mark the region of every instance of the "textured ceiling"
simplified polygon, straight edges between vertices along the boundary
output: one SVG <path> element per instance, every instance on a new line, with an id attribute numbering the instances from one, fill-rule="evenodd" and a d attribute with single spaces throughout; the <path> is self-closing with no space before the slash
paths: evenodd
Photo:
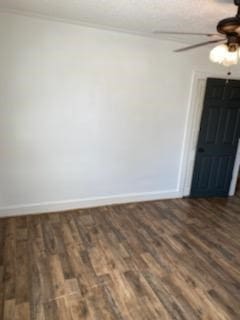
<path id="1" fill-rule="evenodd" d="M 215 32 L 215 28 L 218 21 L 223 18 L 235 15 L 237 9 L 233 4 L 233 0 L 0 0 L 0 9 L 10 10 L 21 13 L 42 15 L 74 22 L 98 26 L 106 28 L 118 29 L 124 31 L 149 35 L 155 30 L 202 32 Z M 184 37 L 172 37 L 172 40 L 184 40 Z M 197 41 L 202 38 L 196 37 Z M 167 37 L 161 35 L 160 38 Z M 191 37 L 191 41 L 196 40 Z"/>

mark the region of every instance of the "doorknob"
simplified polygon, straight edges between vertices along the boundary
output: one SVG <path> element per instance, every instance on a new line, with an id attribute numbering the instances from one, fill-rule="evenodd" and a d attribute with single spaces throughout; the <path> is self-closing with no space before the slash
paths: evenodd
<path id="1" fill-rule="evenodd" d="M 199 146 L 198 151 L 199 153 L 203 153 L 205 151 L 204 148 L 200 147 Z"/>

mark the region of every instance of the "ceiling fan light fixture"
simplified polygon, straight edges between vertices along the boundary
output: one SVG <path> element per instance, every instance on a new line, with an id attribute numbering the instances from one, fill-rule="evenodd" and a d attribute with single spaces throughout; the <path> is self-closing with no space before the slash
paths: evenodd
<path id="1" fill-rule="evenodd" d="M 223 63 L 223 62 L 228 51 L 228 46 L 226 44 L 222 44 L 213 48 L 210 52 L 210 60 L 215 63 L 219 63 L 219 64 Z"/>
<path id="2" fill-rule="evenodd" d="M 239 53 L 238 50 L 234 50 L 236 51 L 227 51 L 227 52 L 222 63 L 224 66 L 229 67 L 233 65 L 236 65 L 238 62 Z"/>
<path id="3" fill-rule="evenodd" d="M 224 66 L 228 67 L 237 64 L 239 59 L 240 53 L 238 46 L 233 47 L 226 44 L 221 44 L 212 49 L 210 53 L 210 59 L 212 62 L 221 64 Z"/>

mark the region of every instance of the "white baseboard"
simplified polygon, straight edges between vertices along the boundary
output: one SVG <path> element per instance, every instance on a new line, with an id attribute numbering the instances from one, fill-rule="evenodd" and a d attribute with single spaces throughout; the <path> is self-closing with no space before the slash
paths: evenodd
<path id="1" fill-rule="evenodd" d="M 26 215 L 52 212 L 61 211 L 102 206 L 116 204 L 117 204 L 148 201 L 168 199 L 181 198 L 182 196 L 179 190 L 171 190 L 169 191 L 157 191 L 142 193 L 136 193 L 115 195 L 81 199 L 73 200 L 51 202 L 30 204 L 11 206 L 4 207 L 0 207 L 0 218 L 5 217 Z"/>

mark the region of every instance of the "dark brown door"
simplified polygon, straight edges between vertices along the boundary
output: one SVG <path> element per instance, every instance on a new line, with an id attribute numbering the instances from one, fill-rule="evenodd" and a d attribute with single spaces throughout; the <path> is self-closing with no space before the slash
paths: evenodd
<path id="1" fill-rule="evenodd" d="M 232 80 L 227 82 L 226 80 L 209 78 L 207 82 L 204 104 L 196 155 L 192 184 L 191 191 L 191 196 L 195 197 L 228 196 L 235 160 L 240 132 L 240 81 Z"/>

